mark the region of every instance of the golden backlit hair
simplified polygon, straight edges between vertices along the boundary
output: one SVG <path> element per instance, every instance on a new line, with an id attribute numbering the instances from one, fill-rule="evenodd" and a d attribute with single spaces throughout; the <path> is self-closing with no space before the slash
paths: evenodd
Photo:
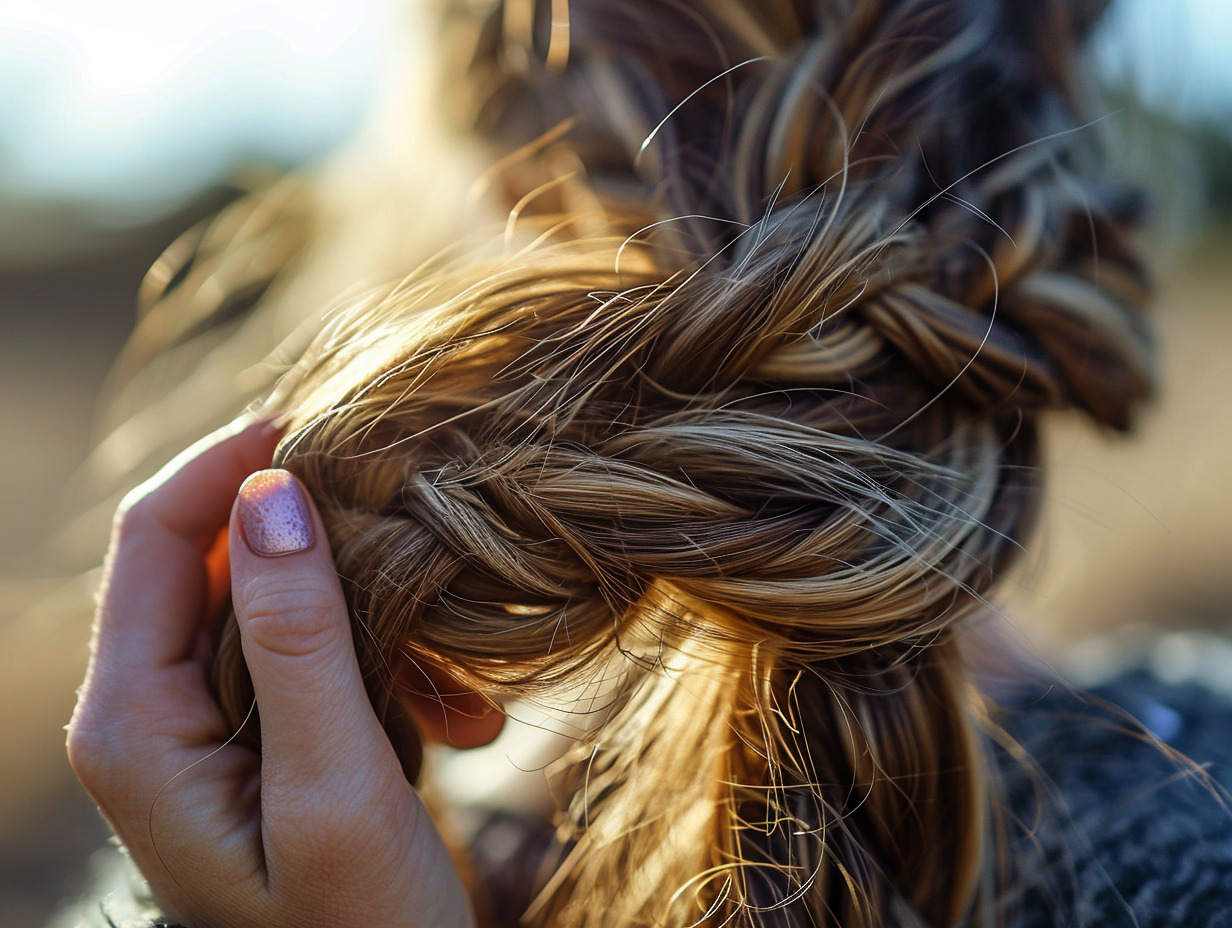
<path id="1" fill-rule="evenodd" d="M 496 152 L 485 184 L 514 206 L 503 252 L 489 257 L 444 258 L 340 311 L 279 387 L 273 401 L 289 427 L 275 461 L 301 478 L 320 507 L 350 607 L 369 693 L 413 777 L 419 766 L 417 733 L 392 697 L 397 669 L 410 661 L 437 664 L 496 701 L 604 686 L 604 702 L 566 764 L 559 861 L 527 920 L 549 926 L 941 926 L 1002 924 L 1008 883 L 985 738 L 987 706 L 969 681 L 956 634 L 1016 561 L 1031 531 L 1040 495 L 1038 417 L 1072 406 L 1107 426 L 1125 429 L 1153 384 L 1142 271 L 1128 239 L 1136 201 L 1104 178 L 1078 91 L 1076 56 L 1101 3 L 1066 0 L 511 0 L 448 9 L 447 35 L 467 64 L 450 100 Z M 214 675 L 222 706 L 238 727 L 253 699 L 232 618 L 221 639 Z"/>

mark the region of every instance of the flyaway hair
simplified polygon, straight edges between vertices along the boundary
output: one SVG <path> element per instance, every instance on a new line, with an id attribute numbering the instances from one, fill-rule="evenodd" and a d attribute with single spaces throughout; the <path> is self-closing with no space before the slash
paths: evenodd
<path id="1" fill-rule="evenodd" d="M 553 695 L 608 679 L 605 703 L 563 766 L 559 861 L 526 919 L 535 925 L 601 928 L 708 926 L 943 927 L 1008 923 L 1011 876 L 983 732 L 989 709 L 970 681 L 957 643 L 963 621 L 982 613 L 1031 534 L 1040 495 L 1039 416 L 1074 407 L 1100 424 L 1125 430 L 1152 389 L 1152 347 L 1142 315 L 1145 278 L 1130 241 L 1138 200 L 1105 178 L 1079 83 L 1081 45 L 1102 3 L 1064 0 L 512 0 L 447 9 L 445 33 L 464 63 L 449 109 L 465 113 L 495 153 L 485 184 L 514 207 L 502 255 L 437 261 L 339 312 L 274 394 L 289 429 L 274 462 L 301 478 L 321 510 L 355 622 L 355 641 L 372 698 L 412 777 L 419 771 L 418 736 L 392 697 L 399 666 L 428 661 L 496 700 Z M 250 710 L 251 692 L 233 619 L 222 632 L 215 672 L 220 701 L 236 727 Z"/>

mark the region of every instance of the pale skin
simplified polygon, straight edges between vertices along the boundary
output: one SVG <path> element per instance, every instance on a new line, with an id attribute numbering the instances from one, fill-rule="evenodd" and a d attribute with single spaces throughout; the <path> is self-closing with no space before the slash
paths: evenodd
<path id="1" fill-rule="evenodd" d="M 447 928 L 474 924 L 461 880 L 418 795 L 408 780 L 366 697 L 353 649 L 348 614 L 319 516 L 309 500 L 316 540 L 304 551 L 264 558 L 248 546 L 235 511 L 236 495 L 248 475 L 268 466 L 279 434 L 267 425 L 256 424 L 205 440 L 127 498 L 116 519 L 106 563 L 87 674 L 68 731 L 68 753 L 75 772 L 131 853 L 167 916 L 195 928 L 249 928 L 253 926 Z M 257 699 L 262 728 L 262 754 L 226 742 L 230 732 L 207 686 L 206 628 L 229 583 Z M 431 669 L 401 696 L 426 737 L 466 747 L 486 743 L 498 733 L 504 716 L 486 709 L 475 694 L 459 693 L 442 701 L 429 693 L 443 677 Z"/>

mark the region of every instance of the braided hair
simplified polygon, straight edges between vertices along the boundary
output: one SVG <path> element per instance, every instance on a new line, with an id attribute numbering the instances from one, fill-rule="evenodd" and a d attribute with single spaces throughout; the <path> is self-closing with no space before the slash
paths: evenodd
<path id="1" fill-rule="evenodd" d="M 1077 57 L 1102 4 L 1096 0 L 508 0 L 448 11 L 450 33 L 467 57 L 453 103 L 495 151 L 489 184 L 514 205 L 503 254 L 438 261 L 339 313 L 275 393 L 289 426 L 275 461 L 301 478 L 320 508 L 353 616 L 356 644 L 371 696 L 412 776 L 419 770 L 418 736 L 392 696 L 399 664 L 431 661 L 492 698 L 544 697 L 604 680 L 605 703 L 565 761 L 560 860 L 527 919 L 548 926 L 943 926 L 1001 924 L 1008 874 L 984 740 L 988 709 L 964 667 L 957 630 L 982 611 L 1030 537 L 1040 495 L 1040 416 L 1073 407 L 1105 426 L 1125 430 L 1152 389 L 1151 339 L 1140 314 L 1146 280 L 1130 240 L 1137 199 L 1101 176 L 1097 138 L 1084 121 Z M 221 704 L 238 727 L 252 701 L 233 620 L 223 634 L 214 673 Z"/>

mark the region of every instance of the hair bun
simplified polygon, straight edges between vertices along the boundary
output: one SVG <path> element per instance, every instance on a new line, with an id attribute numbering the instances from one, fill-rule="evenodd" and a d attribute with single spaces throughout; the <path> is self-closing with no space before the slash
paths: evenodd
<path id="1" fill-rule="evenodd" d="M 1031 534 L 1040 495 L 1038 420 L 1043 410 L 1071 406 L 1122 429 L 1152 388 L 1150 338 L 1138 310 L 1145 290 L 1120 193 L 1093 179 L 1091 130 L 1079 128 L 1071 60 L 1090 5 L 862 0 L 687 0 L 683 2 L 507 0 L 481 15 L 469 75 L 476 121 L 504 155 L 492 175 L 515 203 L 508 242 L 528 230 L 536 241 L 502 259 L 451 267 L 442 262 L 341 315 L 279 389 L 290 427 L 277 462 L 298 474 L 320 507 L 354 618 L 356 646 L 375 706 L 390 719 L 394 666 L 410 658 L 438 661 L 492 694 L 512 698 L 617 676 L 595 728 L 571 755 L 563 781 L 575 788 L 561 831 L 566 856 L 534 914 L 558 926 L 997 924 L 1002 917 L 978 695 L 967 684 L 954 626 L 983 609 Z M 233 635 L 219 653 L 219 688 L 236 689 L 243 661 Z M 1034 9 L 1049 36 L 1014 29 Z M 568 43 L 544 16 L 568 10 Z"/>

